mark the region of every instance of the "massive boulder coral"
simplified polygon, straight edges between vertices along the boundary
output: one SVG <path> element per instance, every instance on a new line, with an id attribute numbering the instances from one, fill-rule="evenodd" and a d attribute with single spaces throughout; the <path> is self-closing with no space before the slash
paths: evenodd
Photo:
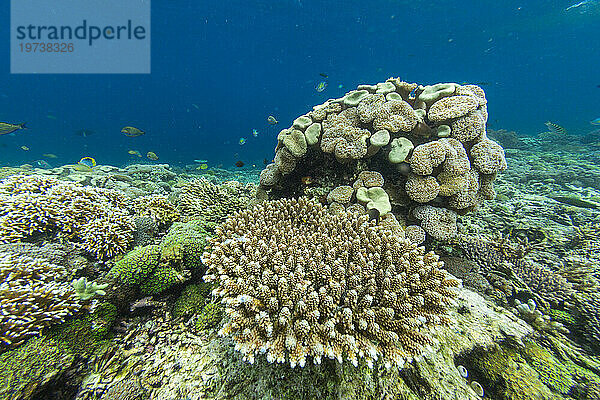
<path id="1" fill-rule="evenodd" d="M 125 252 L 133 240 L 134 224 L 127 208 L 127 198 L 118 192 L 106 189 L 86 187 L 52 178 L 31 175 L 33 176 L 11 176 L 0 182 L 0 243 L 20 242 L 29 239 L 36 234 L 45 233 L 55 234 L 74 243 L 80 248 L 99 259 L 106 259 Z"/>
<path id="2" fill-rule="evenodd" d="M 482 201 L 494 198 L 493 182 L 497 174 L 507 168 L 504 152 L 501 146 L 486 136 L 487 104 L 484 91 L 479 86 L 448 83 L 424 86 L 391 78 L 376 85 L 361 85 L 341 98 L 329 100 L 297 119 L 292 127 L 281 131 L 275 151 L 274 163 L 267 166 L 261 174 L 259 193 L 267 192 L 269 199 L 307 196 L 330 201 L 333 196 L 328 194 L 340 187 L 352 186 L 353 182 L 360 181 L 359 174 L 366 171 L 379 173 L 386 184 L 377 185 L 386 191 L 391 203 L 392 212 L 405 227 L 415 223 L 413 209 L 424 205 L 448 210 L 448 215 L 463 214 L 478 206 Z M 441 235 L 433 223 L 421 223 L 428 235 L 446 241 L 450 235 Z M 455 217 L 447 232 L 453 235 L 457 232 Z M 300 137 L 302 132 L 306 137 L 304 141 Z"/>
<path id="3" fill-rule="evenodd" d="M 205 280 L 219 285 L 212 293 L 222 299 L 228 318 L 220 333 L 232 336 L 238 350 L 252 363 L 258 353 L 265 353 L 268 361 L 304 366 L 308 359 L 320 364 L 322 357 L 349 361 L 356 365 L 362 358 L 370 365 L 380 358 L 386 366 L 402 365 L 427 349 L 433 342 L 428 333 L 429 329 L 445 321 L 447 306 L 454 294 L 452 287 L 458 284 L 441 269 L 442 264 L 434 252 L 427 252 L 385 226 L 368 222 L 368 216 L 345 211 L 333 216 L 325 207 L 313 200 L 301 198 L 264 202 L 250 210 L 237 212 L 218 228 L 203 259 L 208 268 Z"/>

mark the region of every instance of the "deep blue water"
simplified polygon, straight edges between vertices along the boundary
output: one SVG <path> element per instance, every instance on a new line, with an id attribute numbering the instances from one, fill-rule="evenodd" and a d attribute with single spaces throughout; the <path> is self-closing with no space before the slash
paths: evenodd
<path id="1" fill-rule="evenodd" d="M 588 121 L 600 116 L 600 5 L 565 11 L 574 1 L 430 1 L 353 0 L 337 1 L 304 0 L 238 1 L 152 0 L 152 74 L 144 75 L 9 75 L 9 1 L 1 2 L 0 49 L 0 121 L 27 122 L 30 129 L 13 136 L 0 136 L 0 165 L 19 164 L 42 158 L 42 153 L 55 153 L 61 158 L 48 161 L 54 165 L 77 162 L 83 156 L 94 156 L 101 164 L 121 164 L 138 159 L 128 155 L 126 150 L 155 151 L 163 162 L 185 164 L 199 158 L 230 166 L 238 159 L 259 165 L 272 155 L 276 134 L 296 117 L 330 97 L 338 97 L 361 83 L 374 83 L 394 76 L 424 84 L 442 82 L 486 82 L 490 126 L 532 135 L 545 130 L 544 121 L 552 120 L 574 133 L 585 133 L 593 128 Z M 132 125 L 147 130 L 145 137 L 127 138 L 118 132 L 123 125 Z M 318 73 L 328 73 L 328 88 L 320 94 L 314 88 L 323 79 Z M 72 134 L 83 127 L 98 132 L 87 139 Z M 272 113 L 280 123 L 270 127 L 266 118 Z M 248 140 L 242 147 L 237 142 L 242 136 Z M 252 128 L 260 131 L 257 138 L 252 137 Z M 19 148 L 24 145 L 30 148 L 27 153 Z"/>

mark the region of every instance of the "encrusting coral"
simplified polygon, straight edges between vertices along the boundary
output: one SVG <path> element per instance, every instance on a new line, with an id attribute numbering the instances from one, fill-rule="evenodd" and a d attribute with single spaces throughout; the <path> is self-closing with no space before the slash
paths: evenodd
<path id="1" fill-rule="evenodd" d="M 351 185 L 362 172 L 379 173 L 388 185 L 378 184 L 391 200 L 391 207 L 376 207 L 377 211 L 383 214 L 391 211 L 403 225 L 411 225 L 411 210 L 422 205 L 448 210 L 449 215 L 464 214 L 478 206 L 481 202 L 495 198 L 493 183 L 497 173 L 507 168 L 504 152 L 501 146 L 486 137 L 487 105 L 484 92 L 479 86 L 450 83 L 426 86 L 405 82 L 396 77 L 374 85 L 362 85 L 338 99 L 330 99 L 299 118 L 303 123 L 281 131 L 275 151 L 274 163 L 267 165 L 261 174 L 260 186 L 270 199 L 296 197 L 303 195 L 318 198 L 324 193 Z M 437 226 L 422 219 L 421 226 L 429 236 L 446 241 L 458 232 L 456 218 L 448 218 L 453 225 L 441 237 Z M 302 185 L 303 176 L 319 176 L 310 188 Z M 308 126 L 313 127 L 309 136 L 304 128 Z M 302 133 L 312 140 L 301 140 Z"/>
<path id="2" fill-rule="evenodd" d="M 132 242 L 134 227 L 133 221 L 126 207 L 127 198 L 118 192 L 106 189 L 87 187 L 51 178 L 32 175 L 33 176 L 11 176 L 0 182 L 0 243 L 6 243 L 23 241 L 38 233 L 50 232 L 75 243 L 78 247 L 100 259 L 106 259 L 125 252 Z"/>
<path id="3" fill-rule="evenodd" d="M 209 240 L 210 248 L 202 257 L 208 268 L 205 280 L 219 285 L 212 293 L 222 300 L 228 319 L 220 333 L 232 336 L 239 351 L 252 363 L 256 354 L 265 353 L 268 361 L 304 366 L 308 358 L 319 364 L 323 357 L 334 358 L 341 362 L 344 358 L 356 365 L 361 357 L 370 365 L 380 358 L 385 366 L 402 365 L 427 349 L 434 342 L 427 334 L 429 328 L 444 322 L 448 303 L 452 302 L 453 289 L 458 283 L 444 272 L 437 255 L 413 244 L 384 225 L 376 225 L 364 215 L 348 212 L 331 215 L 325 207 L 312 200 L 302 198 L 264 202 L 252 209 L 236 213 L 217 229 L 215 237 Z"/>

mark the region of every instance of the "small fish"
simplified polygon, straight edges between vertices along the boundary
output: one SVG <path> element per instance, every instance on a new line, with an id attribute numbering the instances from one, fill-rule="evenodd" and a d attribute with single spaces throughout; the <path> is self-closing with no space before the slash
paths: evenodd
<path id="1" fill-rule="evenodd" d="M 25 122 L 23 123 L 17 124 L 13 124 L 2 122 L 0 122 L 0 135 L 9 134 L 18 130 L 24 129 L 28 129 Z"/>
<path id="2" fill-rule="evenodd" d="M 206 160 L 196 159 L 192 161 L 195 161 L 193 162 L 200 163 L 205 163 L 209 162 Z"/>
<path id="3" fill-rule="evenodd" d="M 78 163 L 78 165 L 81 165 L 90 168 L 90 169 L 96 166 L 97 164 L 95 159 L 91 157 L 83 157 Z"/>
<path id="4" fill-rule="evenodd" d="M 593 4 L 595 2 L 592 0 L 586 0 L 575 4 L 573 4 L 566 8 L 565 11 L 569 11 L 569 10 L 581 7 L 589 4 Z"/>
<path id="5" fill-rule="evenodd" d="M 46 169 L 51 168 L 51 165 L 47 162 L 44 160 L 36 160 L 35 162 L 34 160 L 34 165 L 40 168 Z"/>
<path id="6" fill-rule="evenodd" d="M 208 169 L 208 165 L 205 163 L 202 164 L 201 163 L 197 169 L 204 170 Z"/>
<path id="7" fill-rule="evenodd" d="M 600 118 L 597 118 L 591 121 L 589 122 L 593 125 L 600 125 Z"/>
<path id="8" fill-rule="evenodd" d="M 277 119 L 272 115 L 269 115 L 267 119 L 267 122 L 272 125 L 274 125 L 278 123 Z"/>
<path id="9" fill-rule="evenodd" d="M 58 158 L 58 156 L 52 153 L 46 153 L 42 154 L 42 156 L 47 158 L 54 159 Z"/>
<path id="10" fill-rule="evenodd" d="M 344 87 L 343 84 L 339 84 L 338 87 L 340 89 Z"/>
<path id="11" fill-rule="evenodd" d="M 242 138 L 239 139 L 239 145 L 244 145 L 246 143 L 246 139 L 242 137 Z"/>
<path id="12" fill-rule="evenodd" d="M 82 129 L 75 131 L 75 134 L 80 136 L 84 137 L 84 138 L 92 135 L 95 134 L 95 131 L 87 129 Z"/>
<path id="13" fill-rule="evenodd" d="M 416 98 L 416 92 L 418 88 L 419 87 L 415 87 L 409 94 L 408 98 L 411 100 L 415 100 Z"/>
<path id="14" fill-rule="evenodd" d="M 567 133 L 567 131 L 561 126 L 556 124 L 549 121 L 548 120 L 545 124 L 550 132 L 563 135 Z"/>
<path id="15" fill-rule="evenodd" d="M 327 82 L 323 81 L 320 81 L 315 88 L 316 91 L 319 92 L 319 93 L 324 91 L 327 87 Z"/>
<path id="16" fill-rule="evenodd" d="M 253 137 L 257 138 L 259 133 L 257 129 L 253 129 L 252 132 Z"/>
<path id="17" fill-rule="evenodd" d="M 159 159 L 159 158 L 155 152 L 149 151 L 146 155 L 148 159 L 155 161 Z"/>
<path id="18" fill-rule="evenodd" d="M 65 168 L 70 168 L 80 172 L 88 172 L 92 171 L 92 168 L 88 166 L 81 164 L 74 164 L 76 165 L 71 164 L 69 165 L 64 165 Z"/>
<path id="19" fill-rule="evenodd" d="M 128 154 L 137 156 L 141 158 L 142 156 L 140 152 L 136 150 L 130 150 L 129 149 Z"/>
<path id="20" fill-rule="evenodd" d="M 21 149 L 25 151 L 29 151 L 30 150 L 26 145 L 25 147 L 24 145 L 20 147 Z"/>
<path id="21" fill-rule="evenodd" d="M 319 73 L 320 76 L 324 78 L 328 78 L 328 74 L 324 73 Z"/>
<path id="22" fill-rule="evenodd" d="M 240 168 L 244 166 L 245 165 L 243 161 L 238 161 L 235 163 L 236 167 Z"/>
<path id="23" fill-rule="evenodd" d="M 121 133 L 128 137 L 137 137 L 145 134 L 145 131 L 142 130 L 131 126 L 126 126 L 121 129 Z"/>
<path id="24" fill-rule="evenodd" d="M 368 213 L 369 221 L 374 220 L 376 221 L 376 224 L 379 224 L 380 216 L 380 212 L 375 208 L 371 208 L 373 209 L 369 209 Z"/>
<path id="25" fill-rule="evenodd" d="M 59 119 L 55 116 L 50 114 L 49 114 L 46 116 L 48 119 L 55 120 Z"/>
<path id="26" fill-rule="evenodd" d="M 192 103 L 192 106 L 198 110 L 200 110 L 200 107 L 196 104 Z"/>

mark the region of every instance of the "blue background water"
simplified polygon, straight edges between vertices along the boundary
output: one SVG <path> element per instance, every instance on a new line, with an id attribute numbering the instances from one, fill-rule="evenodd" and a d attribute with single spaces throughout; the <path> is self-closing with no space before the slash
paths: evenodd
<path id="1" fill-rule="evenodd" d="M 77 162 L 82 156 L 93 156 L 102 164 L 119 164 L 141 160 L 127 154 L 127 150 L 156 151 L 162 163 L 185 164 L 200 158 L 230 166 L 239 159 L 250 165 L 271 157 L 277 133 L 299 115 L 328 98 L 340 96 L 360 83 L 374 83 L 395 76 L 422 84 L 442 82 L 486 82 L 491 127 L 509 129 L 531 135 L 545 130 L 543 123 L 548 120 L 561 124 L 572 133 L 585 133 L 593 128 L 588 122 L 600 116 L 600 5 L 565 11 L 574 1 L 395 1 L 387 0 L 355 1 L 289 0 L 200 2 L 195 0 L 152 0 L 152 74 L 146 75 L 9 75 L 9 1 L 1 2 L 0 51 L 0 121 L 27 122 L 30 129 L 13 136 L 0 136 L 0 165 L 18 164 L 42 158 L 42 153 L 55 153 L 61 158 L 47 161 L 54 165 Z M 145 136 L 130 139 L 118 133 L 123 125 L 133 125 L 148 131 Z M 323 78 L 318 73 L 328 73 L 328 88 L 320 94 L 314 88 Z M 85 127 L 98 133 L 86 139 L 72 132 Z M 271 113 L 281 122 L 271 127 L 266 121 Z M 242 147 L 237 142 L 242 136 L 248 140 Z M 252 128 L 260 131 L 257 138 L 252 137 Z M 23 144 L 31 149 L 27 152 L 20 149 Z"/>

